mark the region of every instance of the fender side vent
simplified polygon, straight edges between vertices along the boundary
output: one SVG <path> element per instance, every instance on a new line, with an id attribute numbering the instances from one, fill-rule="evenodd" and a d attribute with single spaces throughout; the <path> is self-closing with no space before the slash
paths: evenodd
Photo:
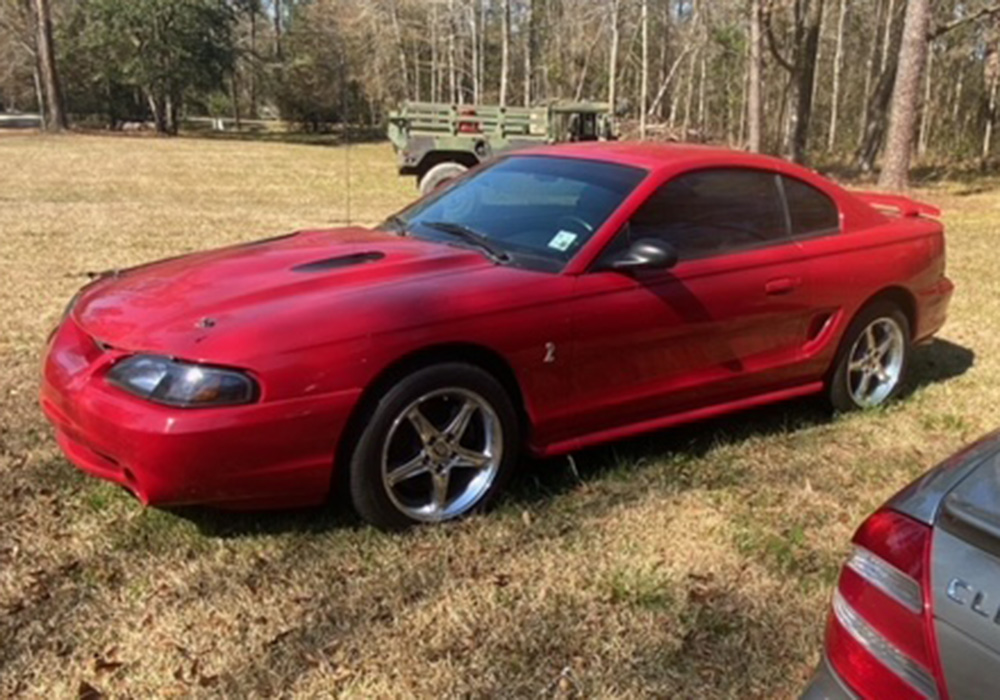
<path id="1" fill-rule="evenodd" d="M 310 262 L 298 265 L 291 269 L 296 272 L 316 272 L 370 263 L 383 259 L 385 257 L 384 253 L 376 251 L 367 252 L 335 257 Z"/>

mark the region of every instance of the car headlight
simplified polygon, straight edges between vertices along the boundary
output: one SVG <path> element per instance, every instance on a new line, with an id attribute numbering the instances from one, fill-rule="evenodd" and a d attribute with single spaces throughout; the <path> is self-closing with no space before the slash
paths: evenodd
<path id="1" fill-rule="evenodd" d="M 112 367 L 107 376 L 110 383 L 130 393 L 157 403 L 182 407 L 201 407 L 234 405 L 252 403 L 258 397 L 258 387 L 254 379 L 239 371 L 182 362 L 167 357 L 151 355 L 135 355 L 119 362 Z"/>

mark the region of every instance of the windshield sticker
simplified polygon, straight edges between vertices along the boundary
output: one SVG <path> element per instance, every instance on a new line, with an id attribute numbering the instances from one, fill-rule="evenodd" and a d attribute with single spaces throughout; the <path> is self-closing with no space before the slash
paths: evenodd
<path id="1" fill-rule="evenodd" d="M 570 248 L 578 237 L 577 234 L 565 230 L 561 230 L 548 242 L 548 247 L 564 252 Z"/>

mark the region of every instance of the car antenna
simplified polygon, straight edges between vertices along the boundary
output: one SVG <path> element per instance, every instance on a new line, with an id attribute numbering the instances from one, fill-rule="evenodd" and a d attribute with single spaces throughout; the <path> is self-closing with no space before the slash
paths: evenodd
<path id="1" fill-rule="evenodd" d="M 351 155 L 350 126 L 345 114 L 345 120 L 343 124 L 343 132 L 345 160 L 345 195 L 346 223 L 349 227 L 352 223 L 351 198 L 352 200 L 351 183 Z"/>
<path id="2" fill-rule="evenodd" d="M 342 77 L 340 87 L 341 120 L 342 130 L 341 136 L 344 150 L 345 200 L 345 214 L 344 221 L 345 225 L 350 226 L 352 222 L 351 199 L 351 150 L 349 117 L 346 80 Z"/>

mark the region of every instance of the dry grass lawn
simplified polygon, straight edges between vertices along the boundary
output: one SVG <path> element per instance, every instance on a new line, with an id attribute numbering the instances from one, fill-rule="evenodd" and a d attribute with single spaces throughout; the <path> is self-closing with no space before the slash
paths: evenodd
<path id="1" fill-rule="evenodd" d="M 995 270 L 1000 228 L 1000 191 L 993 182 L 943 185 L 920 194 L 943 207 L 950 234 L 950 271 L 959 288 L 942 341 L 920 351 L 913 392 L 887 410 L 833 419 L 814 401 L 800 401 L 579 453 L 576 473 L 562 460 L 527 465 L 498 511 L 457 524 L 388 537 L 331 510 L 262 514 L 143 510 L 125 492 L 77 473 L 61 456 L 35 402 L 39 353 L 67 298 L 95 271 L 344 219 L 345 152 L 331 147 L 110 137 L 10 135 L 0 142 L 0 696 L 71 697 L 90 686 L 110 696 L 591 697 L 791 697 L 802 687 L 818 657 L 828 597 L 853 528 L 885 497 L 957 447 L 1000 424 L 1000 279 Z M 354 220 L 375 221 L 413 197 L 413 183 L 396 178 L 388 145 L 360 145 L 351 150 Z"/>

